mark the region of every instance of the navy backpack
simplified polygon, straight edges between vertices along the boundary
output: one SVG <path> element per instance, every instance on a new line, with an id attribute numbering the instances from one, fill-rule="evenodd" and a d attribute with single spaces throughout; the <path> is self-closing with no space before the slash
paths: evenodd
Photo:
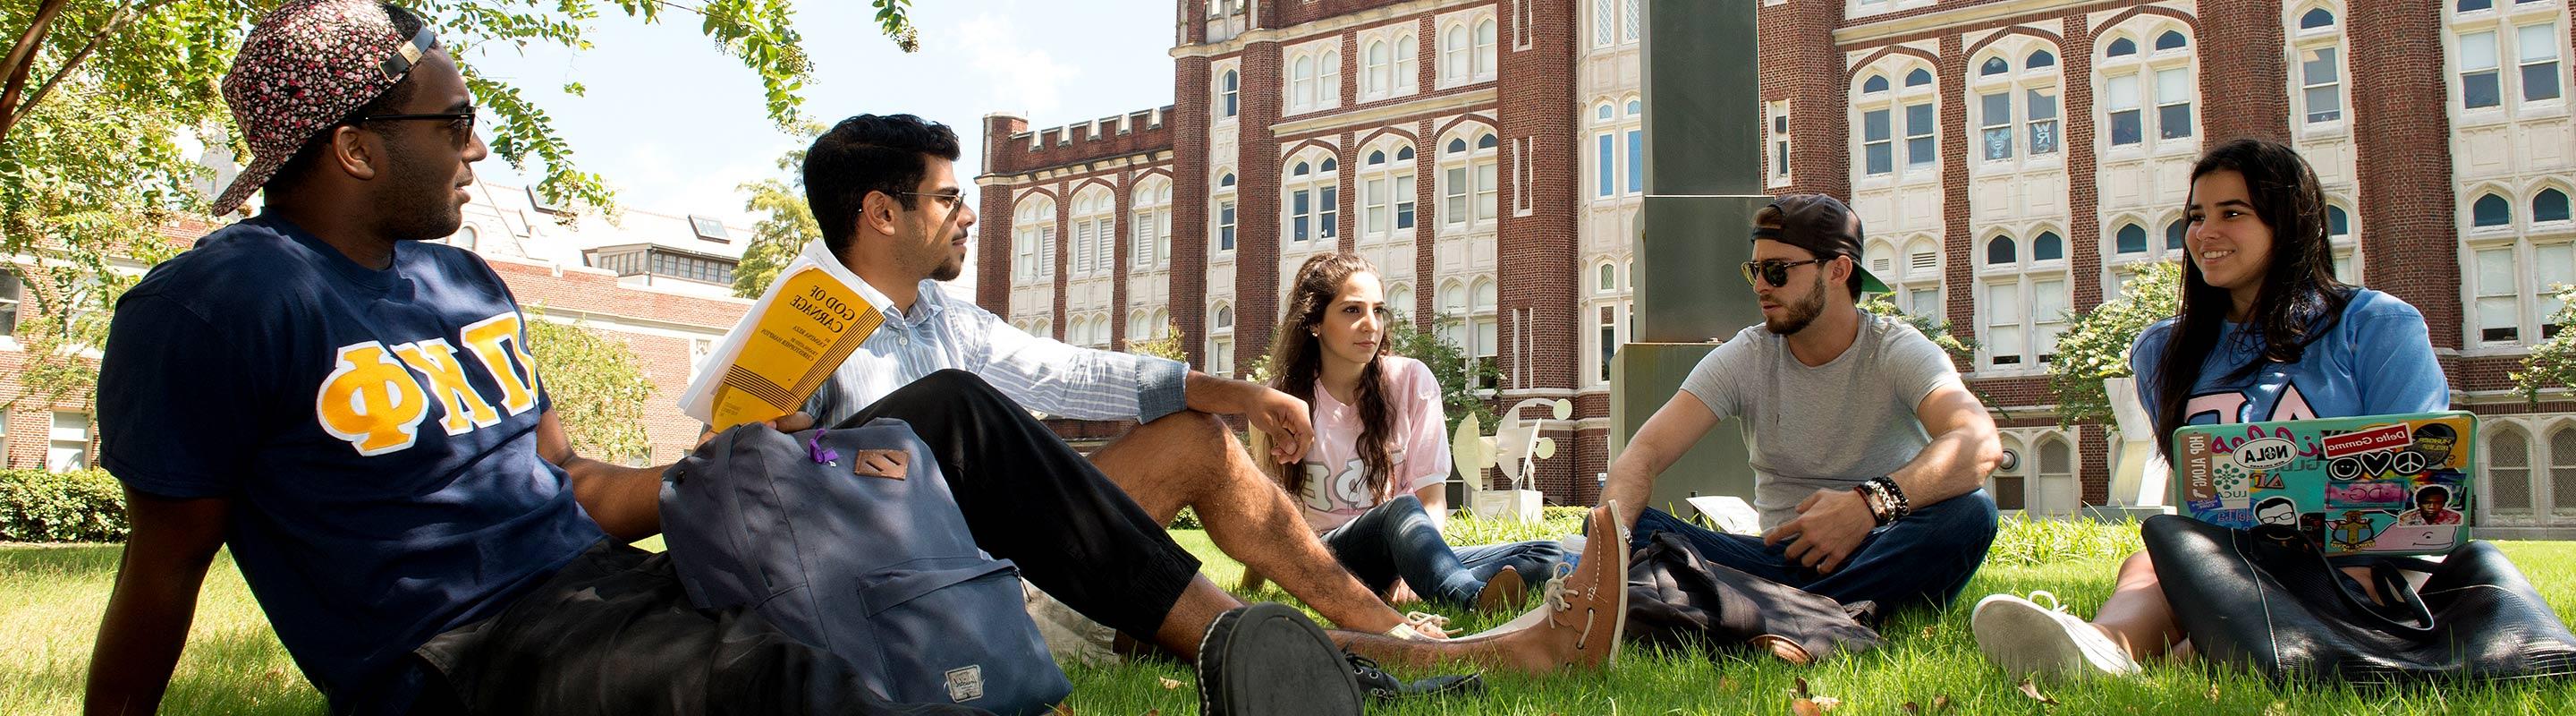
<path id="1" fill-rule="evenodd" d="M 689 599 L 699 608 L 753 607 L 790 636 L 850 661 L 872 689 L 899 703 L 957 703 L 1003 714 L 1042 714 L 1072 689 L 1025 611 L 1017 567 L 980 551 L 929 449 L 903 420 L 880 418 L 859 427 L 784 434 L 760 424 L 739 425 L 720 434 L 666 472 L 660 500 L 667 547 Z"/>

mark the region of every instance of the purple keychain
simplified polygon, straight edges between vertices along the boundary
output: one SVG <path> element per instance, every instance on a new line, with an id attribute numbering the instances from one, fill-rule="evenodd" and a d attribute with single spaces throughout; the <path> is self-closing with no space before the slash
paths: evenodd
<path id="1" fill-rule="evenodd" d="M 823 446 L 819 441 L 828 433 L 828 429 L 818 429 L 810 438 L 807 446 L 809 456 L 815 463 L 837 466 L 838 453 L 833 449 Z"/>

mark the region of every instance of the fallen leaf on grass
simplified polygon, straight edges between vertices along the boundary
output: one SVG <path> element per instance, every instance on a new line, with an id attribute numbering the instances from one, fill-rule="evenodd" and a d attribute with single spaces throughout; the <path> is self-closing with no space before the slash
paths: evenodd
<path id="1" fill-rule="evenodd" d="M 1167 690 L 1172 690 L 1177 689 L 1182 685 L 1182 681 L 1166 677 L 1159 679 L 1161 687 Z"/>
<path id="2" fill-rule="evenodd" d="M 2220 701 L 2221 695 L 2220 688 L 2217 682 L 2213 681 L 2210 685 L 2206 695 L 2208 701 L 2214 704 Z"/>
<path id="3" fill-rule="evenodd" d="M 1934 637 L 1937 632 L 1936 627 L 1927 625 L 1923 627 L 1920 632 L 1921 637 L 1928 639 Z"/>
<path id="4" fill-rule="evenodd" d="M 1952 708 L 1953 704 L 1951 698 L 1946 695 L 1937 695 L 1933 702 L 1933 708 L 1936 713 L 1948 713 Z"/>
<path id="5" fill-rule="evenodd" d="M 1799 698 L 1792 701 L 1792 712 L 1794 716 L 1824 716 L 1827 710 L 1814 700 L 1803 698 Z"/>
<path id="6" fill-rule="evenodd" d="M 2045 704 L 2056 705 L 2061 702 L 2041 693 L 2031 680 L 2025 678 L 2018 686 L 2020 692 L 2031 699 Z"/>

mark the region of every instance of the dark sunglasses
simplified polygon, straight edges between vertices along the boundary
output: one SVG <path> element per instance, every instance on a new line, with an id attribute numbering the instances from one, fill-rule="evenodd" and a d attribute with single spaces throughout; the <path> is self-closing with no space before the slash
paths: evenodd
<path id="1" fill-rule="evenodd" d="M 1754 283 L 1758 280 L 1774 287 L 1781 287 L 1786 285 L 1789 270 L 1794 267 L 1831 261 L 1835 256 L 1798 261 L 1769 260 L 1757 261 L 1749 261 L 1741 264 L 1741 273 L 1749 283 Z"/>
<path id="2" fill-rule="evenodd" d="M 449 121 L 449 128 L 460 135 L 471 133 L 477 118 L 477 110 L 473 106 L 459 112 L 369 115 L 355 118 L 352 123 L 362 123 L 374 121 L 436 120 Z"/>

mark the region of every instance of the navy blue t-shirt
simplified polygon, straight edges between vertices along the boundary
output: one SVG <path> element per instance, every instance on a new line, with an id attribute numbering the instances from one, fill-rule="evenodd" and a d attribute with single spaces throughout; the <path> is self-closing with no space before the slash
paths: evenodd
<path id="1" fill-rule="evenodd" d="M 172 498 L 231 499 L 226 544 L 285 647 L 340 714 L 406 709 L 421 682 L 405 655 L 440 632 L 489 615 L 604 536 L 575 501 L 563 472 L 538 456 L 535 427 L 550 405 L 530 357 L 524 320 L 506 286 L 476 255 L 440 244 L 402 243 L 389 270 L 370 270 L 285 220 L 265 215 L 208 234 L 191 250 L 155 268 L 119 301 L 98 380 L 103 466 L 134 490 Z"/>

